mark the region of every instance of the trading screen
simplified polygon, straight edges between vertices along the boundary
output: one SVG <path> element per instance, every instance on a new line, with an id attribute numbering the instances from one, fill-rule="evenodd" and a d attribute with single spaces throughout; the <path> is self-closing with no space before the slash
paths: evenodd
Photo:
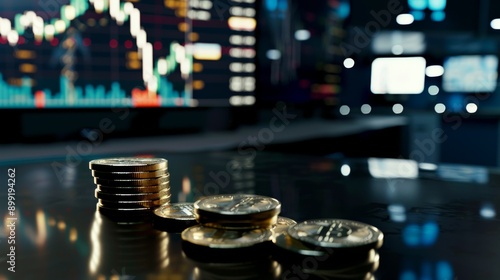
<path id="1" fill-rule="evenodd" d="M 166 0 L 162 1 L 146 0 L 38 0 L 34 1 L 0 1 L 0 108 L 71 108 L 235 106 L 255 104 L 255 46 L 256 12 L 254 0 Z"/>

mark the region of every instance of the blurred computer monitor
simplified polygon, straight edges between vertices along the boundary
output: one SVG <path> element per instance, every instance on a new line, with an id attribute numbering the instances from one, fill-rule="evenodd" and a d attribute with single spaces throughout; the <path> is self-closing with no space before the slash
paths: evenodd
<path id="1" fill-rule="evenodd" d="M 255 1 L 173 1 L 72 0 L 68 1 L 1 1 L 0 8 L 0 109 L 102 108 L 121 107 L 139 108 L 164 107 L 181 107 L 246 106 L 255 104 L 255 44 L 256 14 Z"/>
<path id="2" fill-rule="evenodd" d="M 229 119 L 227 111 L 233 108 L 251 108 L 256 102 L 256 41 L 257 17 L 256 0 L 216 1 L 209 0 L 183 1 L 167 0 L 163 1 L 143 0 L 134 1 L 112 0 L 70 0 L 64 1 L 0 1 L 0 113 L 11 120 L 8 126 L 12 142 L 28 138 L 63 139 L 81 134 L 81 129 L 97 127 L 102 119 L 117 118 L 117 130 L 130 135 L 160 134 L 160 126 L 170 131 L 200 131 L 211 125 L 224 128 Z"/>

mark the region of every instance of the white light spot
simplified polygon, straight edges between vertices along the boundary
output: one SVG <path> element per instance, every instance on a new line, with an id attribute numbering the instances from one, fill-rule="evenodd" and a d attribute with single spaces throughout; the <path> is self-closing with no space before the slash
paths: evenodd
<path id="1" fill-rule="evenodd" d="M 243 104 L 247 105 L 251 105 L 255 104 L 256 100 L 257 99 L 253 96 L 244 96 L 242 99 Z"/>
<path id="2" fill-rule="evenodd" d="M 438 169 L 438 166 L 436 164 L 430 163 L 419 163 L 419 168 L 423 170 L 432 171 L 434 171 Z"/>
<path id="3" fill-rule="evenodd" d="M 17 44 L 19 39 L 19 34 L 14 30 L 10 30 L 10 31 L 7 36 L 7 39 L 10 45 L 13 46 Z"/>
<path id="4" fill-rule="evenodd" d="M 394 45 L 391 50 L 394 55 L 399 55 L 403 54 L 404 50 L 403 46 L 401 45 Z"/>
<path id="5" fill-rule="evenodd" d="M 256 68 L 255 64 L 251 63 L 248 63 L 244 65 L 244 68 L 246 72 L 255 72 Z"/>
<path id="6" fill-rule="evenodd" d="M 418 178 L 418 166 L 416 161 L 412 160 L 401 159 L 381 158 L 368 158 L 368 170 L 371 176 L 375 178 Z"/>
<path id="7" fill-rule="evenodd" d="M 500 18 L 495 18 L 497 19 L 493 19 L 490 23 L 491 28 L 496 30 L 500 29 Z"/>
<path id="8" fill-rule="evenodd" d="M 267 51 L 266 56 L 268 59 L 273 60 L 279 60 L 281 57 L 281 52 L 279 50 L 273 49 L 271 49 Z"/>
<path id="9" fill-rule="evenodd" d="M 473 114 L 471 113 L 476 113 L 478 109 L 478 106 L 477 105 L 473 103 L 470 103 L 466 105 L 466 108 L 467 112 Z"/>
<path id="10" fill-rule="evenodd" d="M 409 14 L 401 14 L 396 17 L 396 22 L 400 25 L 409 25 L 413 23 L 414 22 L 414 18 L 413 15 Z"/>
<path id="11" fill-rule="evenodd" d="M 433 65 L 426 67 L 426 75 L 429 77 L 438 77 L 443 75 L 444 74 L 444 70 L 443 66 L 437 65 Z"/>
<path id="12" fill-rule="evenodd" d="M 496 216 L 496 212 L 493 206 L 489 205 L 484 205 L 480 210 L 480 214 L 483 218 L 490 219 L 495 218 Z"/>
<path id="13" fill-rule="evenodd" d="M 344 115 L 348 115 L 350 113 L 350 109 L 349 106 L 345 105 L 342 105 L 339 110 L 340 114 L 346 116 Z"/>
<path id="14" fill-rule="evenodd" d="M 396 114 L 400 114 L 402 113 L 404 109 L 403 105 L 399 104 L 394 104 L 392 108 L 393 112 Z"/>
<path id="15" fill-rule="evenodd" d="M 249 45 L 255 45 L 256 41 L 255 37 L 251 36 L 247 36 L 243 38 L 244 44 Z"/>
<path id="16" fill-rule="evenodd" d="M 230 36 L 229 40 L 231 44 L 236 45 L 241 45 L 243 41 L 243 37 L 239 35 L 233 35 L 231 36 Z"/>
<path id="17" fill-rule="evenodd" d="M 241 106 L 243 102 L 243 100 L 241 96 L 235 96 L 237 95 L 230 97 L 230 99 L 229 100 L 231 105 L 236 106 Z"/>
<path id="18" fill-rule="evenodd" d="M 243 69 L 243 65 L 241 63 L 237 62 L 232 62 L 234 63 L 231 63 L 229 67 L 232 72 L 241 72 Z"/>
<path id="19" fill-rule="evenodd" d="M 355 64 L 355 63 L 354 59 L 350 58 L 346 58 L 343 63 L 344 67 L 348 69 L 353 68 Z"/>
<path id="20" fill-rule="evenodd" d="M 342 165 L 340 170 L 342 175 L 345 176 L 349 176 L 351 172 L 351 169 L 349 165 L 345 164 L 343 165 Z"/>
<path id="21" fill-rule="evenodd" d="M 372 108 L 369 104 L 365 104 L 361 106 L 361 112 L 364 114 L 370 114 L 372 109 Z"/>
<path id="22" fill-rule="evenodd" d="M 305 41 L 309 39 L 310 39 L 311 35 L 309 31 L 307 30 L 301 29 L 303 30 L 297 30 L 294 35 L 296 40 L 301 41 Z"/>
<path id="23" fill-rule="evenodd" d="M 434 85 L 430 86 L 429 85 L 428 91 L 429 95 L 433 95 L 433 96 L 438 94 L 440 90 L 438 86 Z"/>
<path id="24" fill-rule="evenodd" d="M 425 88 L 425 77 L 426 59 L 423 57 L 379 57 L 372 61 L 370 88 L 373 94 L 421 94 Z"/>
<path id="25" fill-rule="evenodd" d="M 70 21 L 74 19 L 76 16 L 76 10 L 74 6 L 68 5 L 67 6 L 63 6 L 64 12 L 65 17 Z"/>
<path id="26" fill-rule="evenodd" d="M 446 107 L 443 103 L 439 103 L 435 105 L 434 109 L 436 113 L 441 114 L 445 112 L 446 108 Z"/>

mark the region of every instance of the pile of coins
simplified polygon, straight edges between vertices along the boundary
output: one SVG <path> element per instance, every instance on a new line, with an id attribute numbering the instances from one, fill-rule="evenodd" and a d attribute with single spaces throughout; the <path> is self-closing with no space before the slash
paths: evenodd
<path id="1" fill-rule="evenodd" d="M 89 166 L 96 185 L 95 196 L 98 200 L 97 206 L 97 210 L 101 213 L 109 217 L 124 218 L 139 218 L 150 217 L 153 210 L 165 204 L 170 203 L 171 194 L 170 191 L 170 175 L 168 169 L 168 160 L 161 158 L 116 157 L 118 158 L 111 158 L 97 159 L 89 162 Z"/>
<path id="2" fill-rule="evenodd" d="M 182 248 L 186 256 L 194 261 L 200 272 L 207 270 L 206 274 L 216 268 L 246 265 L 256 269 L 273 266 L 265 260 L 277 260 L 281 265 L 281 270 L 288 270 L 287 274 L 294 275 L 302 274 L 312 278 L 373 279 L 373 274 L 378 268 L 380 258 L 377 251 L 382 245 L 384 235 L 380 230 L 373 226 L 356 221 L 337 219 L 319 219 L 307 220 L 299 223 L 289 218 L 278 216 L 281 210 L 281 203 L 274 198 L 247 194 L 205 196 L 192 204 L 188 203 L 166 205 L 155 210 L 155 221 L 167 231 L 181 231 Z"/>
<path id="3" fill-rule="evenodd" d="M 261 258 L 269 255 L 272 244 L 273 226 L 277 224 L 279 214 L 281 210 L 281 203 L 276 199 L 264 196 L 245 194 L 228 194 L 203 197 L 193 204 L 195 220 L 199 225 L 192 226 L 182 231 L 181 236 L 183 241 L 182 245 L 185 255 L 196 261 L 224 262 L 249 261 Z"/>

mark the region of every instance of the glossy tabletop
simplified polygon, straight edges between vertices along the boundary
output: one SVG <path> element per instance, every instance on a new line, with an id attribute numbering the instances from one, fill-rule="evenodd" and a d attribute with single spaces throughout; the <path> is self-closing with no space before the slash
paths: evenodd
<path id="1" fill-rule="evenodd" d="M 4 219 L 4 226 L 0 234 L 0 279 L 313 279 L 275 261 L 252 266 L 241 264 L 204 264 L 191 260 L 182 251 L 180 233 L 169 233 L 155 229 L 150 223 L 130 225 L 116 223 L 96 211 L 95 187 L 88 165 L 90 159 L 115 156 L 141 156 L 162 157 L 168 159 L 171 184 L 172 202 L 192 202 L 204 195 L 228 193 L 249 193 L 269 196 L 278 199 L 282 206 L 280 216 L 291 218 L 298 222 L 318 218 L 334 218 L 355 220 L 373 225 L 384 233 L 384 244 L 379 250 L 380 263 L 372 279 L 500 279 L 500 224 L 496 211 L 500 201 L 500 188 L 496 171 L 476 166 L 417 164 L 411 161 L 384 159 L 358 159 L 263 152 L 246 154 L 228 151 L 220 152 L 100 155 L 89 157 L 71 157 L 1 163 L 0 168 L 0 202 L 0 213 Z M 314 267 L 320 260 L 311 259 L 302 265 Z"/>

